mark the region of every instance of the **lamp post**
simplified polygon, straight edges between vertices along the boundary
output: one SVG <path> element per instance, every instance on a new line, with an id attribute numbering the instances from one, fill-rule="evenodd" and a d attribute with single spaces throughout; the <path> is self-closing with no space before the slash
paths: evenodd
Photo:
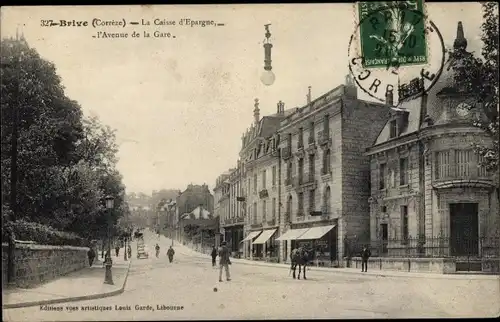
<path id="1" fill-rule="evenodd" d="M 129 260 L 127 258 L 127 237 L 128 236 L 124 235 L 124 259 L 125 261 Z"/>
<path id="2" fill-rule="evenodd" d="M 111 251 L 111 238 L 110 234 L 111 226 L 111 212 L 114 206 L 114 199 L 113 197 L 109 195 L 105 197 L 106 206 L 108 214 L 107 236 L 108 242 L 107 253 L 105 259 L 105 277 L 104 284 L 114 285 L 111 268 L 112 268 Z"/>

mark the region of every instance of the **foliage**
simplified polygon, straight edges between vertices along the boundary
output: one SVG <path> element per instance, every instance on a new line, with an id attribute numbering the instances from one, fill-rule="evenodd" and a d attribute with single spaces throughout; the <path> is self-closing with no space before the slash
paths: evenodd
<path id="1" fill-rule="evenodd" d="M 450 51 L 450 66 L 454 71 L 455 83 L 460 85 L 458 89 L 461 92 L 473 97 L 483 108 L 485 116 L 485 120 L 478 120 L 474 124 L 482 129 L 492 137 L 493 141 L 493 145 L 487 145 L 477 144 L 474 146 L 477 153 L 484 158 L 483 164 L 489 170 L 493 172 L 498 172 L 499 152 L 499 131 L 498 70 L 498 4 L 495 2 L 484 2 L 482 5 L 483 13 L 482 34 L 481 39 L 483 43 L 481 57 L 477 57 L 463 49 L 455 48 Z"/>
<path id="2" fill-rule="evenodd" d="M 33 241 L 39 244 L 61 246 L 65 245 L 68 246 L 88 247 L 88 241 L 73 233 L 64 232 L 53 229 L 52 227 L 43 225 L 38 223 L 21 220 L 18 220 L 13 222 L 9 222 L 6 226 L 7 229 L 2 229 L 2 241 L 7 243 L 9 237 L 7 232 L 11 227 L 15 235 L 16 240 L 27 241 Z"/>
<path id="3" fill-rule="evenodd" d="M 18 219 L 35 222 L 61 230 L 75 232 L 87 238 L 104 237 L 110 213 L 110 223 L 114 225 L 125 210 L 124 189 L 121 176 L 115 169 L 117 148 L 114 131 L 107 126 L 102 125 L 96 117 L 85 118 L 79 104 L 65 96 L 64 88 L 53 64 L 41 58 L 38 53 L 23 40 L 3 39 L 1 43 L 1 103 L 2 149 L 1 153 L 2 201 L 2 215 L 4 208 L 10 208 L 11 141 L 16 110 L 18 128 L 17 189 Z M 115 207 L 112 212 L 104 209 L 103 199 L 107 194 L 115 197 Z"/>

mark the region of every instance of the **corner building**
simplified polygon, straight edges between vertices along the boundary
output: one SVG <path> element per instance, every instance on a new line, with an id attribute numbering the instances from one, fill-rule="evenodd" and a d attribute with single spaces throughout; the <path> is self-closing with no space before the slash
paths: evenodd
<path id="1" fill-rule="evenodd" d="M 380 257 L 426 257 L 453 258 L 457 270 L 463 270 L 466 265 L 468 270 L 498 271 L 499 243 L 499 229 L 498 180 L 482 166 L 480 156 L 473 151 L 473 144 L 490 144 L 493 139 L 477 127 L 473 126 L 474 120 L 485 117 L 482 107 L 460 91 L 459 84 L 454 83 L 452 71 L 445 67 L 440 79 L 426 95 L 419 97 L 408 97 L 400 104 L 400 108 L 391 112 L 391 116 L 367 154 L 371 159 L 370 231 L 374 250 Z M 465 50 L 467 45 L 461 22 L 459 22 L 454 46 L 456 50 Z M 487 257 L 497 257 L 496 261 L 486 261 Z"/>
<path id="2" fill-rule="evenodd" d="M 345 84 L 341 85 L 312 101 L 309 92 L 307 104 L 297 109 L 280 123 L 279 129 L 282 185 L 280 198 L 283 205 L 283 215 L 280 224 L 280 260 L 288 263 L 291 250 L 296 246 L 301 245 L 313 248 L 319 265 L 332 266 L 343 266 L 342 260 L 347 254 L 344 246 L 348 240 L 369 241 L 369 209 L 368 198 L 370 194 L 370 158 L 365 155 L 366 149 L 370 147 L 389 117 L 389 107 L 384 104 L 368 102 L 358 99 L 356 85 L 351 77 L 347 75 Z"/>

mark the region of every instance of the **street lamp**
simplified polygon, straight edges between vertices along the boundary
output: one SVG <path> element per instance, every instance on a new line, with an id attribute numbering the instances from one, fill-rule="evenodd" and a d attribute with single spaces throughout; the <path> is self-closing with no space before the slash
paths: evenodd
<path id="1" fill-rule="evenodd" d="M 126 233 L 122 236 L 124 236 L 124 259 L 125 261 L 129 260 L 127 258 L 127 237 Z"/>
<path id="2" fill-rule="evenodd" d="M 108 225 L 107 230 L 108 248 L 105 260 L 105 277 L 104 284 L 114 285 L 111 268 L 112 267 L 111 252 L 111 238 L 110 234 L 111 226 L 111 212 L 114 206 L 114 199 L 113 197 L 108 195 L 105 199 L 106 208 L 108 212 Z"/>
<path id="3" fill-rule="evenodd" d="M 264 71 L 261 76 L 261 81 L 264 85 L 269 86 L 273 84 L 275 80 L 275 76 L 273 72 L 272 73 L 271 56 L 271 50 L 273 46 L 270 42 L 269 38 L 271 37 L 271 34 L 269 30 L 269 26 L 272 24 L 266 24 L 265 27 L 266 34 L 265 35 L 266 39 L 264 41 L 264 46 L 263 44 L 265 57 L 264 63 L 265 63 L 264 67 Z"/>

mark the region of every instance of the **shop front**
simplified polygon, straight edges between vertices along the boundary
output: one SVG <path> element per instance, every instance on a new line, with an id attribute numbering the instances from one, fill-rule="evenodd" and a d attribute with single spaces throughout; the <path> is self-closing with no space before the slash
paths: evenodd
<path id="1" fill-rule="evenodd" d="M 309 230 L 309 228 L 301 228 L 297 229 L 290 229 L 288 230 L 282 235 L 278 238 L 276 238 L 276 241 L 280 241 L 281 243 L 281 248 L 283 251 L 282 256 L 283 262 L 288 263 L 290 262 L 290 254 L 292 249 L 293 249 L 292 245 L 298 237 L 305 233 L 305 232 Z"/>
<path id="2" fill-rule="evenodd" d="M 238 258 L 242 256 L 243 248 L 242 242 L 243 238 L 243 225 L 237 225 L 229 227 L 225 227 L 224 231 L 225 235 L 224 237 L 228 247 L 229 246 L 232 257 Z"/>
<path id="3" fill-rule="evenodd" d="M 304 247 L 313 252 L 311 259 L 316 266 L 332 266 L 337 259 L 337 240 L 336 225 L 329 225 L 325 226 L 311 227 L 304 233 L 296 238 L 296 240 L 292 241 L 292 249 L 296 247 Z"/>
<path id="4" fill-rule="evenodd" d="M 245 258 L 250 258 L 254 257 L 257 253 L 257 249 L 253 247 L 252 243 L 254 239 L 258 237 L 262 232 L 261 230 L 257 231 L 250 231 L 247 236 L 243 239 L 241 243 L 243 243 L 243 253 Z"/>
<path id="5" fill-rule="evenodd" d="M 269 229 L 263 231 L 256 240 L 252 243 L 254 247 L 255 251 L 254 258 L 252 259 L 271 261 L 277 261 L 276 242 L 274 236 L 277 230 L 278 229 Z"/>

